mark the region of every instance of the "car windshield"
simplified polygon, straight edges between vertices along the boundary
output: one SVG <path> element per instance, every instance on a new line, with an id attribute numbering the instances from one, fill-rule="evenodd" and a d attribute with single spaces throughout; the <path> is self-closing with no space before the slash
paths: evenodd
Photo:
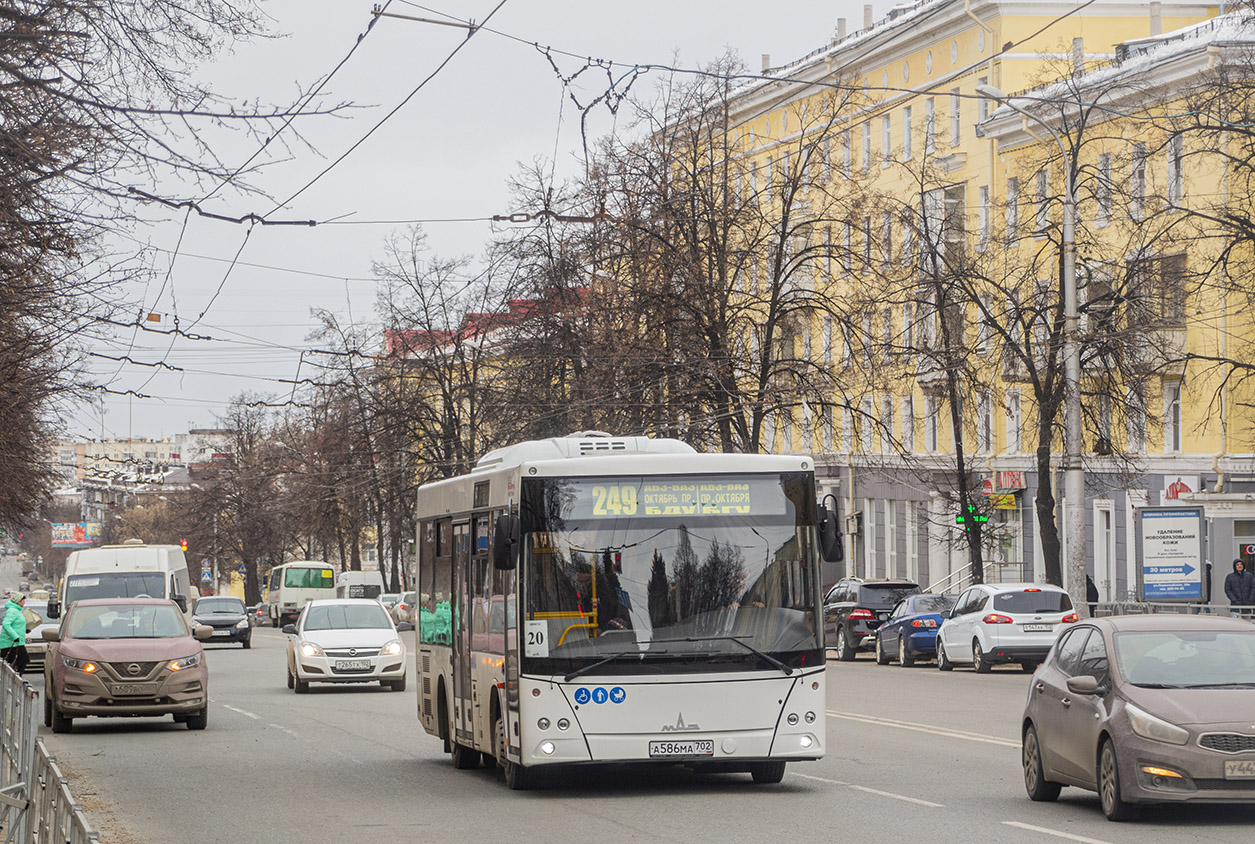
<path id="1" fill-rule="evenodd" d="M 919 592 L 920 588 L 916 585 L 892 584 L 860 584 L 858 588 L 858 596 L 857 603 L 862 607 L 877 609 L 887 609 L 892 607 L 903 598 Z"/>
<path id="2" fill-rule="evenodd" d="M 245 613 L 245 608 L 241 600 L 232 598 L 202 598 L 196 603 L 195 610 L 196 615 L 220 613 L 241 614 Z"/>
<path id="3" fill-rule="evenodd" d="M 935 595 L 917 596 L 911 599 L 909 611 L 917 614 L 932 613 L 945 613 L 954 607 L 957 601 L 957 595 L 947 594 Z"/>
<path id="4" fill-rule="evenodd" d="M 77 606 L 69 612 L 62 627 L 62 634 L 64 638 L 88 639 L 175 638 L 189 635 L 180 612 L 174 605 L 159 604 L 138 606 L 132 605 L 113 605 Z"/>
<path id="5" fill-rule="evenodd" d="M 1046 613 L 1065 612 L 1072 609 L 1072 604 L 1067 593 L 1053 590 L 1027 589 L 1017 591 L 1001 592 L 994 595 L 993 609 L 1008 613 Z"/>
<path id="6" fill-rule="evenodd" d="M 307 607 L 303 627 L 304 631 L 312 631 L 342 629 L 360 629 L 387 628 L 391 626 L 390 619 L 383 607 L 377 603 L 356 605 L 339 604 Z"/>
<path id="7" fill-rule="evenodd" d="M 160 572 L 115 572 L 105 573 L 73 575 L 67 578 L 65 588 L 65 602 L 67 606 L 80 599 L 107 598 L 167 597 L 165 591 L 165 576 Z"/>
<path id="8" fill-rule="evenodd" d="M 1227 631 L 1185 631 L 1121 632 L 1114 635 L 1116 666 L 1125 680 L 1136 686 L 1170 688 L 1210 686 L 1248 687 L 1255 684 L 1255 629 Z"/>
<path id="9" fill-rule="evenodd" d="M 797 666 L 814 657 L 819 647 L 815 618 L 814 500 L 809 474 L 525 479 L 521 507 L 523 542 L 525 670 L 561 674 L 602 662 L 606 656 L 626 651 L 642 654 L 641 660 L 607 662 L 600 671 L 612 672 L 647 660 L 725 671 L 730 661 L 746 667 L 772 667 L 754 649 Z"/>
<path id="10" fill-rule="evenodd" d="M 330 568 L 314 567 L 293 567 L 286 570 L 283 585 L 289 588 L 307 588 L 334 589 L 334 573 Z"/>

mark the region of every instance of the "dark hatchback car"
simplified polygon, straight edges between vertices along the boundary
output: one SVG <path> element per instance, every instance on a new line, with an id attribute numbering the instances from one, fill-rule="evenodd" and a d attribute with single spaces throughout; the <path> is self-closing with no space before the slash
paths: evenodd
<path id="1" fill-rule="evenodd" d="M 920 593 L 920 586 L 912 581 L 898 580 L 866 581 L 859 578 L 845 578 L 833 585 L 824 598 L 824 612 L 827 646 L 836 650 L 838 659 L 845 661 L 853 660 L 859 650 L 870 650 L 875 647 L 875 631 L 888 617 L 896 603 L 907 596 Z"/>
<path id="2" fill-rule="evenodd" d="M 959 596 L 955 594 L 924 594 L 920 593 L 900 600 L 894 607 L 889 616 L 876 630 L 875 652 L 878 664 L 885 665 L 896 658 L 901 666 L 908 667 L 920 659 L 930 660 L 936 657 L 936 637 L 943 618 L 955 605 Z"/>
<path id="3" fill-rule="evenodd" d="M 199 599 L 193 611 L 193 623 L 212 627 L 212 634 L 208 641 L 218 643 L 241 643 L 245 649 L 250 649 L 252 626 L 248 613 L 241 599 L 227 596 L 212 596 Z"/>

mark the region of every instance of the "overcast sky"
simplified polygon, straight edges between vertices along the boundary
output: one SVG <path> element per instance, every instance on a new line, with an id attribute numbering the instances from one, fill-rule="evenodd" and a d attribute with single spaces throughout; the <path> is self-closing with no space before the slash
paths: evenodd
<path id="1" fill-rule="evenodd" d="M 214 341 L 169 340 L 156 334 L 123 332 L 94 350 L 182 367 L 178 373 L 96 359 L 90 370 L 114 390 L 135 390 L 154 398 L 106 397 L 101 405 L 79 408 L 67 421 L 72 435 L 167 437 L 193 427 L 211 427 L 232 397 L 245 391 L 287 398 L 292 388 L 275 380 L 296 377 L 299 353 L 313 325 L 311 309 L 329 309 L 348 322 L 373 323 L 374 287 L 370 269 L 388 235 L 404 227 L 370 221 L 487 217 L 510 210 L 506 181 L 524 162 L 555 157 L 567 171 L 580 148 L 580 118 L 546 58 L 528 44 L 482 30 L 388 122 L 273 219 L 341 219 L 364 224 L 306 227 L 255 227 L 245 242 L 246 227 L 191 216 L 179 243 L 183 213 L 146 211 L 158 221 L 139 238 L 152 249 L 155 277 L 126 291 L 137 312 L 162 314 L 168 327 L 176 314 L 181 325 Z M 862 24 L 862 4 L 848 0 L 785 0 L 766 6 L 749 0 L 507 0 L 487 26 L 512 36 L 583 56 L 637 64 L 668 63 L 698 67 L 732 48 L 754 69 L 766 52 L 778 66 L 827 43 L 839 17 L 849 18 L 851 32 Z M 465 30 L 397 19 L 381 19 L 326 89 L 328 102 L 353 102 L 359 107 L 340 117 L 310 118 L 300 125 L 305 142 L 271 152 L 270 166 L 252 180 L 267 196 L 220 193 L 205 204 L 212 211 L 232 216 L 268 212 L 334 161 L 411 93 L 466 37 Z M 272 0 L 263 4 L 281 37 L 243 46 L 202 72 L 221 93 L 242 99 L 285 104 L 331 71 L 369 24 L 374 0 Z M 443 256 L 478 255 L 494 233 L 489 223 L 430 223 L 424 226 L 432 253 Z M 389 11 L 408 15 L 483 20 L 498 0 L 427 0 L 430 11 L 403 0 L 392 0 Z M 240 137 L 213 137 L 228 162 L 242 162 L 257 149 Z M 158 195 L 179 194 L 179 185 L 140 185 Z M 585 62 L 555 56 L 568 75 Z M 590 76 L 583 95 L 599 89 Z M 597 129 L 611 128 L 603 112 Z M 890 8 L 884 3 L 875 10 L 878 19 Z M 306 364 L 301 376 L 317 375 Z"/>

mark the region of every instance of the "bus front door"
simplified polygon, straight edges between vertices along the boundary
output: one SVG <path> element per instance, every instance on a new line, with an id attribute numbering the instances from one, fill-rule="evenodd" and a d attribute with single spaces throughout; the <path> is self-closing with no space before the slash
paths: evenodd
<path id="1" fill-rule="evenodd" d="M 453 525 L 453 576 L 454 590 L 452 658 L 453 662 L 453 695 L 454 727 L 463 744 L 471 746 L 473 742 L 473 730 L 470 670 L 470 630 L 471 616 L 469 599 L 470 561 L 470 532 L 468 523 L 463 522 Z"/>

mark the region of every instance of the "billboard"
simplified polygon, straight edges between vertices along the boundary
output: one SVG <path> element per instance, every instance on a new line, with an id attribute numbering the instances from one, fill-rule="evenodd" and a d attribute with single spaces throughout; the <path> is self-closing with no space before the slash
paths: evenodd
<path id="1" fill-rule="evenodd" d="M 51 547 L 87 547 L 99 544 L 101 539 L 101 523 L 95 522 L 80 522 L 76 523 L 51 523 Z"/>
<path id="2" fill-rule="evenodd" d="M 1201 601 L 1203 597 L 1204 547 L 1203 522 L 1205 517 L 1201 507 L 1143 507 L 1137 509 L 1139 558 L 1143 601 Z"/>

